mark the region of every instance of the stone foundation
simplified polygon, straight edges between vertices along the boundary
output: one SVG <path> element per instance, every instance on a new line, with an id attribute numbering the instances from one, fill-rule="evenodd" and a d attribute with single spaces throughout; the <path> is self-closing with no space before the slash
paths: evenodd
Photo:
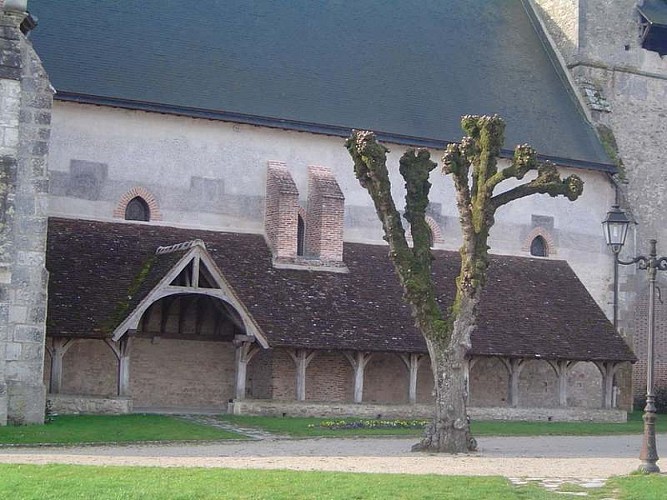
<path id="1" fill-rule="evenodd" d="M 7 411 L 7 423 L 17 425 L 44 423 L 45 405 L 45 396 L 46 390 L 44 384 L 40 383 L 36 384 L 30 384 L 12 381 L 9 381 L 7 385 L 8 400 Z"/>
<path id="2" fill-rule="evenodd" d="M 409 405 L 354 404 L 303 403 L 260 400 L 231 401 L 228 405 L 228 413 L 242 415 L 305 417 L 344 417 L 348 416 L 370 418 L 389 418 L 426 419 L 431 418 L 434 406 L 425 404 Z M 627 411 L 614 409 L 610 410 L 583 408 L 528 408 L 472 407 L 468 409 L 470 417 L 474 420 L 542 421 L 565 422 L 587 421 L 594 422 L 623 423 L 627 421 Z"/>
<path id="3" fill-rule="evenodd" d="M 115 415 L 132 413 L 133 407 L 131 398 L 125 398 L 119 397 L 111 398 L 95 397 L 76 395 L 54 394 L 48 394 L 47 401 L 51 403 L 51 408 L 54 413 L 75 415 L 82 414 Z"/>

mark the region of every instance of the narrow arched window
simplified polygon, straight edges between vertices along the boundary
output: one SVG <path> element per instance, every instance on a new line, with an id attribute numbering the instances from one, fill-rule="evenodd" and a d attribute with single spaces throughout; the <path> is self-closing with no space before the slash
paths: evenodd
<path id="1" fill-rule="evenodd" d="M 303 218 L 298 214 L 297 229 L 297 256 L 304 256 L 305 242 L 305 224 Z"/>
<path id="2" fill-rule="evenodd" d="M 546 242 L 543 237 L 538 235 L 532 240 L 530 248 L 530 253 L 532 256 L 547 257 L 548 255 L 548 251 Z"/>
<path id="3" fill-rule="evenodd" d="M 146 201 L 141 197 L 137 196 L 128 202 L 125 212 L 125 220 L 148 221 L 150 220 L 150 210 L 148 205 Z"/>

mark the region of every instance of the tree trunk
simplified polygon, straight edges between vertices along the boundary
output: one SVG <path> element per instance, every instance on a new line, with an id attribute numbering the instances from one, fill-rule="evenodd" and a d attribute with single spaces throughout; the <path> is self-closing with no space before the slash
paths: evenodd
<path id="1" fill-rule="evenodd" d="M 453 332 L 447 344 L 425 339 L 430 354 L 436 395 L 434 420 L 427 428 L 421 442 L 412 447 L 413 451 L 425 451 L 451 453 L 464 453 L 477 450 L 476 440 L 471 436 L 466 404 L 467 392 L 464 366 L 467 353 L 470 347 L 470 336 L 475 324 L 474 310 L 476 309 L 476 299 L 463 300 L 459 315 L 453 326 Z"/>

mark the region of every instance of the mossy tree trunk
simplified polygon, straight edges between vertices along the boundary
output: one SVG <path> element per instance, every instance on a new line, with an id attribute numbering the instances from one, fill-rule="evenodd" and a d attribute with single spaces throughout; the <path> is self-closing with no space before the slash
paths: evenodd
<path id="1" fill-rule="evenodd" d="M 387 148 L 377 142 L 372 132 L 355 130 L 345 144 L 352 157 L 356 176 L 372 198 L 390 248 L 390 256 L 404 290 L 404 300 L 410 305 L 417 326 L 425 338 L 431 361 L 436 393 L 435 416 L 423 439 L 414 449 L 454 453 L 470 451 L 474 446 L 467 419 L 464 365 L 470 346 L 471 334 L 476 328 L 480 295 L 484 286 L 488 264 L 488 237 L 498 208 L 516 199 L 538 193 L 554 196 L 562 195 L 573 201 L 582 193 L 584 183 L 576 176 L 561 179 L 554 165 L 537 161 L 535 150 L 526 145 L 517 146 L 511 165 L 498 171 L 497 162 L 504 139 L 504 122 L 497 116 L 463 116 L 461 124 L 467 136 L 458 144 L 449 144 L 443 158 L 443 173 L 452 175 L 456 191 L 463 239 L 461 250 L 461 266 L 454 303 L 446 312 L 439 307 L 431 274 L 432 253 L 430 249 L 431 233 L 425 218 L 430 189 L 429 174 L 436 166 L 427 150 L 409 150 L 401 157 L 399 170 L 405 181 L 406 192 L 404 217 L 410 225 L 413 246 L 408 245 L 400 215 L 391 194 L 391 187 L 386 161 Z M 508 178 L 521 179 L 531 170 L 537 170 L 536 178 L 493 196 L 494 188 Z"/>

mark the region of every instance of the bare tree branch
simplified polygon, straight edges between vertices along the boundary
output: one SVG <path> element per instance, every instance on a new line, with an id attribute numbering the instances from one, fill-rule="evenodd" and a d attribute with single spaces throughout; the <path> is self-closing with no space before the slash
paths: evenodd
<path id="1" fill-rule="evenodd" d="M 570 201 L 574 201 L 583 193 L 583 182 L 577 175 L 571 175 L 562 180 L 555 166 L 549 162 L 545 162 L 538 167 L 538 177 L 529 182 L 515 187 L 509 190 L 494 196 L 491 201 L 494 211 L 501 206 L 517 199 L 536 194 L 548 194 L 552 197 L 561 196 L 566 196 Z"/>

